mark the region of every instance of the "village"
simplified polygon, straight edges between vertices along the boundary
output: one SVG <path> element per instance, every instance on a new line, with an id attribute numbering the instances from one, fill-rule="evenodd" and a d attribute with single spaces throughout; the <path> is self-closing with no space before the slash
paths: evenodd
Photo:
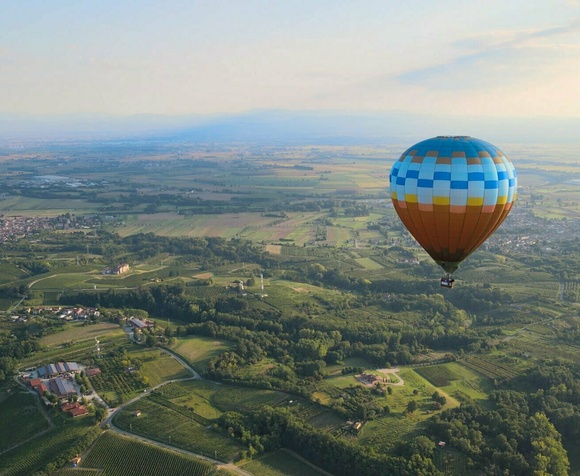
<path id="1" fill-rule="evenodd" d="M 91 229 L 100 228 L 101 224 L 101 220 L 97 215 L 87 216 L 77 216 L 69 214 L 65 214 L 57 217 L 38 217 L 16 216 L 0 216 L 0 242 L 15 241 L 24 238 L 36 237 L 41 232 L 60 230 Z"/>
<path id="2" fill-rule="evenodd" d="M 22 309 L 16 314 L 10 316 L 11 321 L 17 323 L 22 323 L 27 322 L 30 317 L 34 317 L 57 318 L 66 321 L 85 321 L 98 318 L 102 315 L 98 309 L 90 307 L 74 307 L 52 306 L 36 306 Z"/>

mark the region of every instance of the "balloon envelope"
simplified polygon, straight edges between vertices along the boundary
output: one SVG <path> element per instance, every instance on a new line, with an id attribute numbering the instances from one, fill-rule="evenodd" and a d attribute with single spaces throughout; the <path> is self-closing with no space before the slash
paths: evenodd
<path id="1" fill-rule="evenodd" d="M 479 247 L 499 226 L 507 216 L 516 197 L 517 175 L 511 162 L 502 151 L 490 143 L 468 136 L 440 136 L 417 143 L 408 149 L 393 166 L 390 175 L 391 197 L 396 211 L 405 226 L 418 242 L 447 273 L 452 273 L 465 258 Z"/>

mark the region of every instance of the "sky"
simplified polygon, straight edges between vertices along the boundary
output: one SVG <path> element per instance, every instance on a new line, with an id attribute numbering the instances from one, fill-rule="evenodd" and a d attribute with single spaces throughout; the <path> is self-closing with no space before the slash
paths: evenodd
<path id="1" fill-rule="evenodd" d="M 573 118 L 580 115 L 580 0 L 408 0 L 395 2 L 391 0 L 220 0 L 58 1 L 34 0 L 20 1 L 0 0 L 0 114 L 58 115 L 63 114 L 168 114 L 233 114 L 253 110 L 396 111 L 434 115 Z"/>

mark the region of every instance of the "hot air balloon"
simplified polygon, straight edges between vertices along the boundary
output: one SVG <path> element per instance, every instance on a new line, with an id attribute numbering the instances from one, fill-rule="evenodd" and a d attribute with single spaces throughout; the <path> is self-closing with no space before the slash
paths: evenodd
<path id="1" fill-rule="evenodd" d="M 478 248 L 502 223 L 511 209 L 516 197 L 517 181 L 516 172 L 509 158 L 495 146 L 482 140 L 467 136 L 439 136 L 418 143 L 406 150 L 392 167 L 390 175 L 391 196 L 396 212 L 407 229 L 431 257 L 445 270 L 446 274 L 441 280 L 441 286 L 452 287 L 454 281 L 451 275 L 463 260 Z"/>

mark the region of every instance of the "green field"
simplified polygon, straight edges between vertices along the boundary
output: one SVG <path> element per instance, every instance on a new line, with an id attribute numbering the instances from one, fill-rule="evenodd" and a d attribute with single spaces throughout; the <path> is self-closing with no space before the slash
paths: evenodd
<path id="1" fill-rule="evenodd" d="M 175 352 L 185 359 L 192 367 L 199 371 L 205 371 L 208 361 L 231 347 L 233 344 L 227 341 L 200 336 L 189 336 L 187 337 L 177 338 L 175 344 L 170 348 Z"/>
<path id="2" fill-rule="evenodd" d="M 483 406 L 488 406 L 487 396 L 493 388 L 491 381 L 483 375 L 472 368 L 462 365 L 461 362 L 450 362 L 452 363 L 441 364 L 414 368 L 415 372 L 423 377 L 437 387 L 441 387 L 448 394 L 460 401 L 468 399 L 479 402 Z"/>
<path id="3" fill-rule="evenodd" d="M 50 347 L 60 345 L 67 342 L 72 342 L 77 343 L 84 340 L 91 340 L 94 345 L 94 338 L 102 339 L 105 334 L 110 338 L 119 337 L 124 335 L 123 331 L 118 324 L 110 323 L 102 323 L 92 324 L 81 322 L 74 322 L 76 323 L 67 324 L 64 329 L 56 333 L 45 336 L 40 339 L 41 345 Z"/>
<path id="4" fill-rule="evenodd" d="M 355 259 L 355 261 L 366 269 L 371 270 L 376 270 L 384 268 L 385 267 L 370 258 L 357 258 L 359 259 Z"/>
<path id="5" fill-rule="evenodd" d="M 290 398 L 288 394 L 279 391 L 259 389 L 220 384 L 207 381 L 193 380 L 169 384 L 158 389 L 154 392 L 182 407 L 190 409 L 204 418 L 212 419 L 227 411 L 255 411 L 267 406 L 275 407 L 283 404 Z"/>
<path id="6" fill-rule="evenodd" d="M 125 342 L 120 347 L 116 348 L 115 352 L 107 354 L 99 360 L 100 374 L 91 377 L 91 383 L 100 396 L 111 406 L 115 406 L 134 397 L 148 388 L 169 380 L 191 378 L 191 373 L 186 369 L 174 358 L 166 352 L 157 348 L 149 348 Z"/>
<path id="7" fill-rule="evenodd" d="M 325 474 L 311 465 L 297 458 L 290 452 L 283 450 L 279 450 L 265 455 L 241 466 L 245 470 L 257 476 L 320 476 Z"/>
<path id="8" fill-rule="evenodd" d="M 20 368 L 25 368 L 37 364 L 44 364 L 59 361 L 81 361 L 87 359 L 95 358 L 95 343 L 93 339 L 86 340 L 76 341 L 65 347 L 60 346 L 43 348 L 41 351 L 27 356 L 19 361 Z M 105 350 L 126 342 L 127 338 L 125 334 L 113 332 L 99 336 L 100 344 L 101 348 Z"/>
<path id="9" fill-rule="evenodd" d="M 29 476 L 44 467 L 48 463 L 54 460 L 62 453 L 70 449 L 84 435 L 94 426 L 94 419 L 89 416 L 63 420 L 57 427 L 12 450 L 2 454 L 0 460 L 0 476 Z"/>
<path id="10" fill-rule="evenodd" d="M 359 444 L 365 446 L 372 446 L 380 451 L 387 452 L 391 451 L 397 443 L 410 439 L 422 433 L 421 424 L 423 419 L 418 415 L 391 415 L 370 421 L 364 424 L 357 438 Z M 347 441 L 351 440 L 353 436 L 343 436 Z"/>
<path id="11" fill-rule="evenodd" d="M 0 403 L 0 453 L 18 445 L 27 440 L 33 438 L 39 433 L 49 429 L 48 423 L 38 407 L 37 401 L 37 397 L 20 387 L 11 386 L 9 397 L 3 399 Z"/>
<path id="12" fill-rule="evenodd" d="M 217 468 L 210 463 L 187 455 L 166 449 L 131 438 L 117 435 L 108 431 L 100 436 L 91 448 L 87 455 L 81 460 L 81 467 L 103 470 L 105 475 L 110 476 L 175 476 L 180 475 L 203 476 L 214 476 Z"/>
<path id="13" fill-rule="evenodd" d="M 452 381 L 458 378 L 447 365 L 443 364 L 439 365 L 420 367 L 413 369 L 420 375 L 437 387 L 445 387 L 451 384 Z"/>
<path id="14" fill-rule="evenodd" d="M 222 461 L 235 460 L 243 449 L 240 443 L 218 430 L 207 428 L 207 424 L 199 423 L 190 409 L 171 405 L 162 405 L 153 401 L 149 396 L 124 408 L 114 417 L 114 424 L 124 430 L 187 450 L 211 456 Z M 135 416 L 135 410 L 141 410 L 141 416 Z"/>
<path id="15" fill-rule="evenodd" d="M 131 358 L 138 358 L 144 362 L 140 370 L 140 374 L 147 378 L 150 386 L 155 386 L 160 383 L 169 380 L 187 378 L 192 376 L 190 372 L 186 369 L 174 358 L 170 355 L 157 349 L 141 349 L 132 351 L 128 353 Z"/>
<path id="16" fill-rule="evenodd" d="M 56 476 L 101 476 L 103 473 L 103 471 L 99 469 L 90 468 L 72 467 L 65 467 L 53 473 Z"/>

